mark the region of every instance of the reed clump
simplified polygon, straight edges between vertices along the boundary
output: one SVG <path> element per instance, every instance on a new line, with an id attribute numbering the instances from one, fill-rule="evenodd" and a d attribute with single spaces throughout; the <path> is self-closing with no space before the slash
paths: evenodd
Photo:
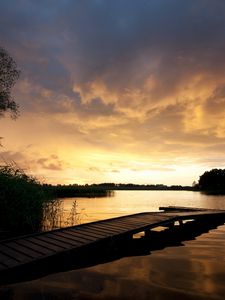
<path id="1" fill-rule="evenodd" d="M 23 170 L 12 164 L 13 165 L 0 166 L 0 230 L 9 232 L 15 234 L 20 234 L 38 231 L 41 230 L 43 217 L 43 210 L 47 203 L 53 197 L 50 192 L 43 188 L 43 187 L 34 177 L 26 175 Z"/>
<path id="2" fill-rule="evenodd" d="M 82 223 L 82 219 L 85 215 L 84 211 L 86 210 L 83 208 L 79 211 L 78 206 L 77 200 L 74 200 L 71 207 L 69 211 L 67 211 L 64 207 L 64 203 L 62 199 L 55 199 L 57 200 L 53 200 L 46 203 L 43 212 L 43 224 L 42 229 L 43 231 L 47 231 L 70 226 L 79 225 Z"/>
<path id="3" fill-rule="evenodd" d="M 42 231 L 47 231 L 52 230 L 63 227 L 64 219 L 64 212 L 63 201 L 60 199 L 51 199 L 53 200 L 47 201 L 44 205 L 43 210 L 42 227 Z"/>

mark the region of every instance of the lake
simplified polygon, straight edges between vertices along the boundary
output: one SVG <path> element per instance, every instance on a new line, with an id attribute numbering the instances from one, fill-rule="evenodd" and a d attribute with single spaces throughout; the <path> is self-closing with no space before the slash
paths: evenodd
<path id="1" fill-rule="evenodd" d="M 219 227 L 190 240 L 185 241 L 179 245 L 144 253 L 140 253 L 105 262 L 92 267 L 53 274 L 40 279 L 29 282 L 12 285 L 5 288 L 4 295 L 10 295 L 11 299 L 155 299 L 159 300 L 164 299 L 225 299 L 225 225 Z M 210 208 L 225 209 L 225 196 L 207 196 L 197 192 L 177 191 L 117 191 L 114 197 L 106 198 L 84 198 L 76 199 L 76 210 L 79 216 L 77 221 L 82 223 L 129 214 L 148 211 L 157 211 L 159 207 L 171 205 Z M 69 216 L 75 199 L 63 199 L 63 205 L 66 212 L 65 216 Z"/>
<path id="2" fill-rule="evenodd" d="M 63 198 L 63 208 L 65 212 L 65 219 L 68 218 L 73 206 L 74 201 L 76 200 L 76 209 L 78 216 L 78 223 L 83 223 L 130 214 L 152 211 L 158 211 L 160 206 L 178 206 L 193 207 L 208 208 L 225 209 L 225 196 L 211 196 L 202 194 L 198 192 L 184 191 L 115 191 L 114 197 L 88 198 Z"/>

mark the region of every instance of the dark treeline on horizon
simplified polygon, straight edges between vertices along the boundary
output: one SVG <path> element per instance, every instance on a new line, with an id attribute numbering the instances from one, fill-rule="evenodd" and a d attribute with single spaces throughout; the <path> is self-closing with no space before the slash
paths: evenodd
<path id="1" fill-rule="evenodd" d="M 113 190 L 193 190 L 194 188 L 190 186 L 173 185 L 169 186 L 162 184 L 137 184 L 129 183 L 125 184 L 121 183 L 118 184 L 114 183 L 103 183 L 99 184 L 95 184 L 97 186 L 105 188 L 109 188 Z M 94 184 L 91 186 L 95 186 Z"/>
<path id="2" fill-rule="evenodd" d="M 189 186 L 173 185 L 169 186 L 162 184 L 155 184 L 157 185 L 149 184 L 134 184 L 130 183 L 126 184 L 118 183 L 120 184 L 114 183 L 102 183 L 98 184 L 87 184 L 83 185 L 75 184 L 64 185 L 60 184 L 56 185 L 45 184 L 46 189 L 52 190 L 54 194 L 58 197 L 75 197 L 73 196 L 82 197 L 94 197 L 92 196 L 101 197 L 108 196 L 112 195 L 111 191 L 122 190 L 177 190 L 181 190 L 194 191 L 198 190 L 198 186 Z"/>
<path id="3" fill-rule="evenodd" d="M 95 197 L 108 196 L 111 194 L 110 191 L 123 190 L 150 190 L 161 191 L 165 190 L 178 191 L 184 190 L 185 191 L 200 191 L 212 194 L 225 194 L 225 170 L 221 169 L 213 169 L 206 172 L 200 176 L 198 182 L 194 182 L 192 186 L 173 185 L 169 186 L 162 184 L 149 184 L 117 183 L 110 183 L 90 184 L 78 185 L 80 184 L 61 185 L 63 184 L 53 185 L 45 185 L 47 189 L 51 189 L 58 197 L 71 197 L 75 196 L 86 197 Z"/>

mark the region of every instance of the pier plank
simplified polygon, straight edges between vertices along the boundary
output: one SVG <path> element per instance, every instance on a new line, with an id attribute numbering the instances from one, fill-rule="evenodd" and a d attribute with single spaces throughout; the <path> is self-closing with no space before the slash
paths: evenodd
<path id="1" fill-rule="evenodd" d="M 5 266 L 5 269 L 12 267 L 15 267 L 19 263 L 16 259 L 11 257 L 6 254 L 4 254 L 0 252 L 0 262 L 2 266 Z"/>
<path id="2" fill-rule="evenodd" d="M 101 224 L 97 225 L 98 224 L 94 224 L 90 226 L 86 226 L 84 230 L 86 229 L 89 230 L 94 230 L 92 231 L 100 234 L 102 234 L 102 236 L 111 235 L 115 234 L 116 233 L 115 230 L 112 230 L 108 228 L 109 229 L 102 227 L 105 225 Z M 81 230 L 83 231 L 80 227 L 79 229 L 81 232 Z"/>
<path id="3" fill-rule="evenodd" d="M 23 254 L 19 252 L 16 250 L 14 250 L 9 247 L 4 245 L 0 245 L 0 250 L 2 254 L 6 255 L 10 255 L 10 257 L 12 257 L 18 261 L 23 263 L 24 262 L 29 261 L 31 257 Z"/>
<path id="4" fill-rule="evenodd" d="M 16 244 L 24 246 L 28 249 L 30 249 L 40 253 L 40 254 L 45 255 L 53 254 L 56 252 L 49 249 L 44 246 L 41 246 L 32 242 L 32 241 L 24 239 L 20 239 L 16 241 Z"/>
<path id="5" fill-rule="evenodd" d="M 69 238 L 64 234 L 59 233 L 61 232 L 56 233 L 58 232 L 55 233 L 50 236 L 50 237 L 59 241 L 65 242 L 67 244 L 74 246 L 80 246 L 78 245 L 82 244 L 77 241 L 73 240 L 70 238 Z"/>
<path id="6" fill-rule="evenodd" d="M 65 234 L 67 234 L 72 238 L 78 241 L 82 244 L 86 243 L 90 243 L 93 242 L 102 237 L 103 236 L 95 235 L 93 233 L 92 237 L 89 232 L 89 231 L 86 230 L 81 232 L 76 230 L 70 229 L 72 230 L 67 230 L 69 231 Z"/>
<path id="7" fill-rule="evenodd" d="M 7 242 L 7 246 L 11 248 L 16 251 L 18 251 L 30 257 L 35 258 L 40 256 L 44 256 L 39 251 L 35 251 L 29 248 L 23 246 L 17 243 L 13 242 L 9 242 L 8 244 Z"/>
<path id="8" fill-rule="evenodd" d="M 85 235 L 86 237 L 86 233 L 88 236 L 91 236 L 95 238 L 95 240 L 98 239 L 103 238 L 107 235 L 101 231 L 100 233 L 98 230 L 87 228 L 86 227 L 81 230 L 71 229 L 70 232 L 75 234 L 77 237 L 77 234 L 80 234 L 83 239 Z"/>
<path id="9" fill-rule="evenodd" d="M 62 248 L 63 249 L 65 249 L 70 248 L 71 244 L 67 242 L 61 241 L 54 236 L 50 235 L 46 236 L 47 235 L 42 235 L 38 237 L 38 239 L 46 242 L 52 245 L 58 246 Z"/>
<path id="10" fill-rule="evenodd" d="M 60 251 L 63 251 L 65 248 L 52 244 L 51 244 L 47 242 L 42 240 L 42 239 L 35 237 L 27 239 L 30 241 L 32 241 L 32 243 L 42 246 L 48 249 L 53 251 L 53 253 L 56 253 Z"/>

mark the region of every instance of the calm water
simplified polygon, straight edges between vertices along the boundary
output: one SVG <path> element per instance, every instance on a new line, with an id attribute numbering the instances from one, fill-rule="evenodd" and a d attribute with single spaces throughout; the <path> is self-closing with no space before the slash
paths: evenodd
<path id="1" fill-rule="evenodd" d="M 30 282 L 9 286 L 13 296 L 9 299 L 158 299 L 225 299 L 225 226 L 223 225 L 198 237 L 194 240 L 186 241 L 179 247 L 170 247 L 143 255 L 126 257 L 110 262 L 84 269 L 70 271 L 52 275 Z M 225 209 L 225 197 L 205 196 L 198 193 L 178 191 L 153 191 L 131 191 L 120 191 L 112 198 L 84 199 L 77 199 L 77 210 L 80 214 L 82 222 L 85 222 L 145 211 L 157 211 L 160 206 L 172 205 L 196 207 L 215 208 Z M 64 199 L 64 207 L 69 214 L 74 199 Z"/>

